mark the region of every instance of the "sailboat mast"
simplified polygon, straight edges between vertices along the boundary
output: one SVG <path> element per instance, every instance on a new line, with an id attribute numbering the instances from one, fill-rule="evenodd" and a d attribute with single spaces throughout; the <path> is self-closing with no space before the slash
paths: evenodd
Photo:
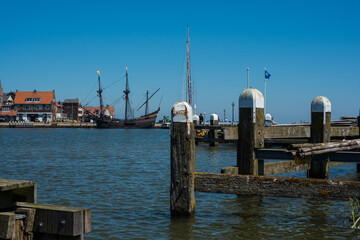
<path id="1" fill-rule="evenodd" d="M 148 90 L 147 88 L 146 99 L 146 104 L 145 111 L 145 115 L 148 115 L 148 103 L 149 99 L 148 94 Z"/>
<path id="2" fill-rule="evenodd" d="M 128 120 L 128 103 L 129 99 L 128 94 L 129 96 L 130 91 L 128 83 L 128 70 L 126 65 L 126 89 L 127 90 L 123 91 L 125 95 L 126 104 L 125 105 L 125 121 Z"/>
<path id="3" fill-rule="evenodd" d="M 189 30 L 189 26 L 187 26 L 187 92 L 188 102 L 192 107 L 192 89 L 191 82 L 190 65 L 190 47 Z"/>
<path id="4" fill-rule="evenodd" d="M 103 89 L 101 88 L 100 75 L 100 71 L 97 71 L 98 75 L 99 90 L 98 91 L 97 90 L 100 101 L 100 117 L 104 116 L 103 115 L 103 102 L 102 95 Z"/>

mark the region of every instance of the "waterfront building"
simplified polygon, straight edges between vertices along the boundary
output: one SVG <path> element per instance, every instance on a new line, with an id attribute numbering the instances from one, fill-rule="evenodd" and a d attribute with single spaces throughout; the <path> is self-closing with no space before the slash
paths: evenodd
<path id="1" fill-rule="evenodd" d="M 63 113 L 66 118 L 70 120 L 72 120 L 81 121 L 83 116 L 83 110 L 81 102 L 79 99 L 65 99 L 63 103 L 62 104 Z"/>
<path id="2" fill-rule="evenodd" d="M 16 118 L 17 111 L 14 110 L 14 103 L 15 93 L 13 92 L 8 93 L 4 93 L 3 90 L 1 83 L 1 79 L 0 82 L 0 122 L 5 122 L 14 121 Z"/>
<path id="3" fill-rule="evenodd" d="M 1 79 L 0 82 L 0 108 L 2 106 L 3 102 L 3 87 L 2 89 Z"/>
<path id="4" fill-rule="evenodd" d="M 50 122 L 55 120 L 55 115 L 57 111 L 56 101 L 55 96 L 55 90 L 51 91 L 39 91 L 36 90 L 32 91 L 16 91 L 15 96 L 14 102 L 15 107 L 14 108 L 17 113 L 17 120 L 24 121 L 29 121 L 33 122 L 37 121 L 42 122 Z"/>

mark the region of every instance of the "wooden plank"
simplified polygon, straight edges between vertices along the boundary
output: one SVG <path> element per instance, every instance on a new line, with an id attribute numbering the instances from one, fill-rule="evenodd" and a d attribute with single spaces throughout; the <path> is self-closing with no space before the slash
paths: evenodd
<path id="1" fill-rule="evenodd" d="M 273 144 L 280 143 L 278 144 L 283 144 L 308 142 L 310 138 L 310 126 L 306 125 L 302 126 L 286 125 L 274 125 L 272 126 L 265 126 L 264 131 L 264 136 L 266 143 Z M 337 126 L 335 127 L 331 127 L 331 138 L 344 138 L 348 137 L 352 138 L 357 137 L 360 135 L 358 126 Z M 224 138 L 225 142 L 230 141 L 238 141 L 238 136 L 236 133 L 238 126 L 230 126 L 222 127 L 218 126 L 218 129 L 222 128 L 224 132 Z M 202 126 L 195 129 L 203 129 L 204 127 Z M 208 129 L 208 127 L 205 128 Z"/>
<path id="2" fill-rule="evenodd" d="M 238 127 L 223 127 L 224 139 L 225 140 L 238 140 Z"/>
<path id="3" fill-rule="evenodd" d="M 269 126 L 264 128 L 264 138 L 270 139 L 275 138 L 280 139 L 284 138 L 288 139 L 297 138 L 309 138 L 310 136 L 310 126 L 286 126 L 277 125 L 273 126 Z"/>
<path id="4" fill-rule="evenodd" d="M 0 179 L 0 209 L 9 208 L 13 207 L 17 201 L 21 201 L 25 202 L 36 203 L 37 199 L 37 187 L 36 182 L 27 181 L 23 181 L 4 179 Z"/>
<path id="5" fill-rule="evenodd" d="M 331 137 L 340 137 L 342 138 L 347 137 L 358 137 L 359 135 L 359 127 L 357 126 L 351 126 L 347 127 L 331 127 Z"/>
<path id="6" fill-rule="evenodd" d="M 65 236 L 75 236 L 80 235 L 87 231 L 91 230 L 91 212 L 87 209 L 75 207 L 69 207 L 53 205 L 37 204 L 26 203 L 22 202 L 18 202 L 17 207 L 37 209 L 36 210 L 34 225 L 34 232 L 62 235 Z"/>
<path id="7" fill-rule="evenodd" d="M 7 212 L 1 212 L 0 215 L 0 238 L 3 239 L 11 239 L 13 236 L 15 232 L 15 228 L 16 214 Z"/>
<path id="8" fill-rule="evenodd" d="M 295 163 L 295 161 L 283 161 L 279 162 L 275 162 L 265 163 L 264 166 L 264 175 L 273 175 L 283 173 L 292 172 L 296 171 L 307 170 L 310 168 L 310 164 L 309 163 L 299 164 Z"/>
<path id="9" fill-rule="evenodd" d="M 195 190 L 200 192 L 224 193 L 242 195 L 252 195 L 276 197 L 312 198 L 343 200 L 347 201 L 351 197 L 360 197 L 360 182 L 353 182 L 337 180 L 316 179 L 302 178 L 271 177 L 265 176 L 238 175 L 207 173 L 197 173 L 195 175 Z"/>
<path id="10" fill-rule="evenodd" d="M 0 191 L 5 191 L 22 188 L 29 187 L 31 187 L 35 185 L 35 182 L 33 181 L 24 181 L 20 180 L 4 179 L 0 179 Z"/>

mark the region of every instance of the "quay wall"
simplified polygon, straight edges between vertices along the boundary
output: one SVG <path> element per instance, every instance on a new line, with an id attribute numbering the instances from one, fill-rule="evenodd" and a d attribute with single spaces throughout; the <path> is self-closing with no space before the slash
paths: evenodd
<path id="1" fill-rule="evenodd" d="M 21 122 L 18 122 L 16 123 L 0 123 L 0 128 L 96 128 L 96 123 L 80 123 L 62 122 L 42 123 L 34 122 L 25 123 Z"/>

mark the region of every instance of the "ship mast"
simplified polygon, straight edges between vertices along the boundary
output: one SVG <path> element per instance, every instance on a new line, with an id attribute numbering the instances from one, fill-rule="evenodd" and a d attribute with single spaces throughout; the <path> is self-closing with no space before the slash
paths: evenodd
<path id="1" fill-rule="evenodd" d="M 189 103 L 191 107 L 193 103 L 192 100 L 192 85 L 191 81 L 190 66 L 190 47 L 189 30 L 189 26 L 187 26 L 187 97 L 188 103 Z"/>
<path id="2" fill-rule="evenodd" d="M 128 105 L 129 99 L 128 94 L 129 96 L 130 91 L 128 83 L 128 70 L 126 65 L 126 89 L 127 90 L 123 91 L 125 95 L 125 102 L 126 100 L 125 109 L 125 121 L 129 120 L 128 119 Z"/>
<path id="3" fill-rule="evenodd" d="M 148 115 L 148 103 L 149 99 L 148 94 L 148 89 L 147 87 L 146 100 L 145 114 L 146 115 Z"/>
<path id="4" fill-rule="evenodd" d="M 98 75 L 99 90 L 98 91 L 97 90 L 100 101 L 100 118 L 104 117 L 103 116 L 103 102 L 102 95 L 103 89 L 101 88 L 100 75 L 100 71 L 97 71 Z"/>

